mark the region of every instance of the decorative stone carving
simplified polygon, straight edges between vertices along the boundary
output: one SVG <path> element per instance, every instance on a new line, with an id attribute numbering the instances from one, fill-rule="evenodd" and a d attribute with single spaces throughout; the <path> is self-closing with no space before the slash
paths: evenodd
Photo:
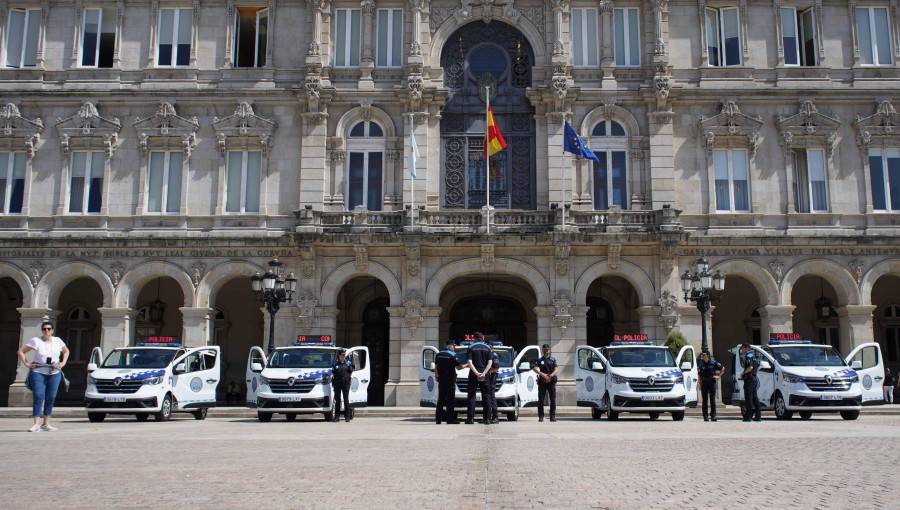
<path id="1" fill-rule="evenodd" d="M 422 101 L 424 89 L 424 84 L 425 84 L 423 76 L 416 74 L 407 77 L 407 87 L 411 110 L 416 111 L 420 111 L 422 107 Z"/>
<path id="2" fill-rule="evenodd" d="M 220 156 L 225 157 L 227 142 L 227 137 L 252 138 L 257 138 L 263 157 L 267 157 L 272 144 L 273 135 L 277 125 L 274 121 L 256 115 L 248 102 L 241 102 L 231 116 L 221 119 L 214 117 L 212 122 L 219 144 Z"/>
<path id="3" fill-rule="evenodd" d="M 570 262 L 570 253 L 571 245 L 569 241 L 558 241 L 556 244 L 556 254 L 555 258 L 556 262 L 556 272 L 558 277 L 564 277 L 568 274 Z"/>
<path id="4" fill-rule="evenodd" d="M 315 274 L 315 248 L 311 245 L 301 245 L 299 249 L 301 273 L 304 278 L 313 278 Z"/>
<path id="5" fill-rule="evenodd" d="M 7 103 L 0 111 L 0 137 L 7 138 L 22 138 L 28 157 L 32 157 L 40 140 L 40 136 L 43 130 L 43 124 L 40 118 L 28 119 L 22 116 L 17 106 L 12 103 Z"/>
<path id="6" fill-rule="evenodd" d="M 784 261 L 780 259 L 773 259 L 768 265 L 771 273 L 775 279 L 777 284 L 780 285 L 782 281 L 784 273 L 784 269 L 785 265 Z"/>
<path id="7" fill-rule="evenodd" d="M 854 259 L 849 262 L 849 266 L 855 278 L 857 284 L 860 285 L 861 283 L 864 267 L 865 269 L 865 264 L 862 260 L 858 259 Z"/>
<path id="8" fill-rule="evenodd" d="M 407 262 L 407 274 L 411 277 L 418 277 L 420 270 L 420 244 L 416 242 L 405 243 L 405 247 Z"/>
<path id="9" fill-rule="evenodd" d="M 425 320 L 422 313 L 422 309 L 424 305 L 424 301 L 420 294 L 416 291 L 411 291 L 406 297 L 403 303 L 405 309 L 404 319 L 404 323 L 410 330 L 411 337 L 414 337 L 418 328 L 424 324 Z"/>
<path id="10" fill-rule="evenodd" d="M 177 139 L 183 150 L 185 157 L 189 157 L 196 144 L 196 134 L 199 129 L 199 124 L 196 117 L 189 119 L 177 115 L 174 106 L 170 103 L 164 102 L 153 116 L 136 120 L 133 125 L 138 133 L 139 147 L 142 155 L 147 156 L 150 150 L 154 148 L 170 148 L 170 139 Z"/>
<path id="11" fill-rule="evenodd" d="M 117 261 L 110 264 L 111 271 L 110 276 L 114 287 L 117 287 L 121 279 L 124 274 L 125 266 L 122 262 Z"/>
<path id="12" fill-rule="evenodd" d="M 896 139 L 900 133 L 900 114 L 897 113 L 890 101 L 882 101 L 878 105 L 874 114 L 864 118 L 857 116 L 853 126 L 858 132 L 857 143 L 866 158 L 868 155 L 868 151 L 874 140 L 876 146 L 888 145 L 888 139 Z"/>
<path id="13" fill-rule="evenodd" d="M 675 252 L 679 243 L 676 241 L 667 240 L 662 242 L 660 260 L 661 258 L 661 270 L 664 276 L 670 277 L 674 269 L 674 264 Z"/>
<path id="14" fill-rule="evenodd" d="M 699 124 L 708 156 L 712 154 L 717 142 L 717 138 L 730 138 L 734 141 L 744 142 L 749 149 L 751 157 L 755 155 L 759 142 L 759 133 L 763 124 L 761 116 L 754 117 L 741 113 L 734 100 L 723 101 L 721 112 L 712 118 L 701 117 Z"/>
<path id="15" fill-rule="evenodd" d="M 654 77 L 656 90 L 657 104 L 657 110 L 663 110 L 667 109 L 667 102 L 670 92 L 670 77 L 667 75 L 658 75 Z"/>
<path id="16" fill-rule="evenodd" d="M 191 273 L 191 278 L 195 289 L 199 287 L 201 281 L 206 271 L 206 264 L 200 261 L 196 261 L 190 265 Z"/>
<path id="17" fill-rule="evenodd" d="M 571 309 L 573 302 L 567 290 L 560 290 L 557 293 L 553 301 L 553 305 L 556 309 L 556 313 L 552 318 L 553 322 L 563 334 L 569 325 L 574 322 L 574 318 L 571 314 Z"/>
<path id="18" fill-rule="evenodd" d="M 494 244 L 481 244 L 481 264 L 482 270 L 488 271 L 493 270 L 495 266 L 494 251 Z"/>
<path id="19" fill-rule="evenodd" d="M 620 263 L 621 258 L 620 256 L 622 247 L 622 243 L 610 243 L 608 246 L 608 264 L 609 269 L 614 270 L 618 270 Z"/>
<path id="20" fill-rule="evenodd" d="M 667 288 L 662 294 L 658 301 L 661 311 L 660 315 L 658 317 L 658 321 L 663 323 L 668 332 L 671 330 L 679 320 L 680 316 L 677 311 L 678 303 L 677 296 L 673 295 Z"/>
<path id="21" fill-rule="evenodd" d="M 86 102 L 75 115 L 65 119 L 58 119 L 55 126 L 60 135 L 61 145 L 64 155 L 68 156 L 69 150 L 75 149 L 95 147 L 102 144 L 105 148 L 107 158 L 111 157 L 118 144 L 118 134 L 121 129 L 121 124 L 118 118 L 110 119 L 101 117 L 96 107 L 91 102 Z"/>
<path id="22" fill-rule="evenodd" d="M 566 107 L 565 101 L 568 94 L 569 85 L 567 76 L 552 76 L 552 86 L 554 94 L 554 111 L 563 111 Z"/>
<path id="23" fill-rule="evenodd" d="M 776 125 L 781 135 L 781 143 L 783 150 L 788 151 L 795 148 L 820 147 L 824 145 L 828 156 L 830 157 L 836 144 L 836 134 L 840 127 L 841 123 L 838 117 L 819 113 L 812 100 L 802 102 L 798 113 L 789 117 L 778 115 Z"/>
<path id="24" fill-rule="evenodd" d="M 32 281 L 33 287 L 36 287 L 45 272 L 46 266 L 42 263 L 38 261 L 29 264 L 29 275 Z"/>
<path id="25" fill-rule="evenodd" d="M 368 272 L 368 256 L 367 245 L 363 244 L 354 244 L 355 261 L 354 261 L 357 272 Z"/>
<path id="26" fill-rule="evenodd" d="M 311 291 L 308 290 L 297 299 L 297 307 L 299 311 L 296 321 L 306 334 L 317 324 L 318 320 L 316 313 L 316 309 L 318 301 Z"/>

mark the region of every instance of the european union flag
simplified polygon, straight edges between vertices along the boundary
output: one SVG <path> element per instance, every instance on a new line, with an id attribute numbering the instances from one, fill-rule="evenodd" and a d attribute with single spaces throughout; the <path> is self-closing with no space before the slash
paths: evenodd
<path id="1" fill-rule="evenodd" d="M 565 135 L 564 151 L 572 153 L 582 157 L 582 158 L 589 159 L 599 162 L 599 158 L 588 148 L 569 123 L 565 122 Z"/>

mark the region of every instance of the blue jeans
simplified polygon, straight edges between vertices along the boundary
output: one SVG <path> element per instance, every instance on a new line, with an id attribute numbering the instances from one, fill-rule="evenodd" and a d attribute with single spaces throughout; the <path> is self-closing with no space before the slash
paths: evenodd
<path id="1" fill-rule="evenodd" d="M 61 378 L 60 371 L 53 375 L 47 375 L 32 371 L 30 375 L 33 394 L 33 417 L 47 416 L 51 415 Z"/>

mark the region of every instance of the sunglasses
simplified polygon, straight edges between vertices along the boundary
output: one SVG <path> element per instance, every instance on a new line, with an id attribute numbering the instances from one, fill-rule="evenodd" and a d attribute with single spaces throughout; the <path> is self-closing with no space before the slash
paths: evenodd
<path id="1" fill-rule="evenodd" d="M 42 330 L 51 330 L 54 328 L 50 327 L 46 327 L 42 328 Z"/>

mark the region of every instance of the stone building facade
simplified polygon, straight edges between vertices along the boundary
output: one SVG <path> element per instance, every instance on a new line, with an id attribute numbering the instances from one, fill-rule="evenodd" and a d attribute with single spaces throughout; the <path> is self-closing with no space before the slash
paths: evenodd
<path id="1" fill-rule="evenodd" d="M 0 168 L 0 290 L 0 405 L 20 404 L 27 398 L 15 352 L 49 317 L 73 351 L 71 400 L 77 401 L 91 349 L 128 345 L 152 334 L 179 336 L 186 345 L 222 345 L 224 381 L 242 383 L 249 347 L 267 343 L 268 319 L 250 293 L 249 277 L 275 256 L 300 278 L 294 301 L 275 315 L 276 344 L 287 345 L 298 334 L 334 334 L 341 345 L 369 345 L 373 367 L 372 404 L 417 405 L 421 348 L 477 330 L 497 334 L 514 346 L 549 342 L 563 366 L 562 402 L 574 403 L 573 366 L 577 344 L 604 345 L 616 334 L 645 333 L 658 342 L 677 329 L 698 346 L 702 327 L 710 328 L 712 350 L 721 357 L 739 341 L 764 342 L 772 332 L 796 332 L 847 351 L 856 344 L 881 341 L 888 366 L 900 366 L 900 118 L 894 108 L 900 77 L 900 18 L 894 1 L 752 0 L 460 0 L 245 0 L 9 1 L 0 2 Z M 679 276 L 703 253 L 726 278 L 726 292 L 703 325 L 696 307 L 682 298 Z M 482 154 L 486 95 L 508 146 L 491 160 L 488 180 Z M 601 159 L 583 160 L 563 151 L 563 126 L 569 121 Z M 408 171 L 411 133 L 419 149 L 414 180 Z"/>

